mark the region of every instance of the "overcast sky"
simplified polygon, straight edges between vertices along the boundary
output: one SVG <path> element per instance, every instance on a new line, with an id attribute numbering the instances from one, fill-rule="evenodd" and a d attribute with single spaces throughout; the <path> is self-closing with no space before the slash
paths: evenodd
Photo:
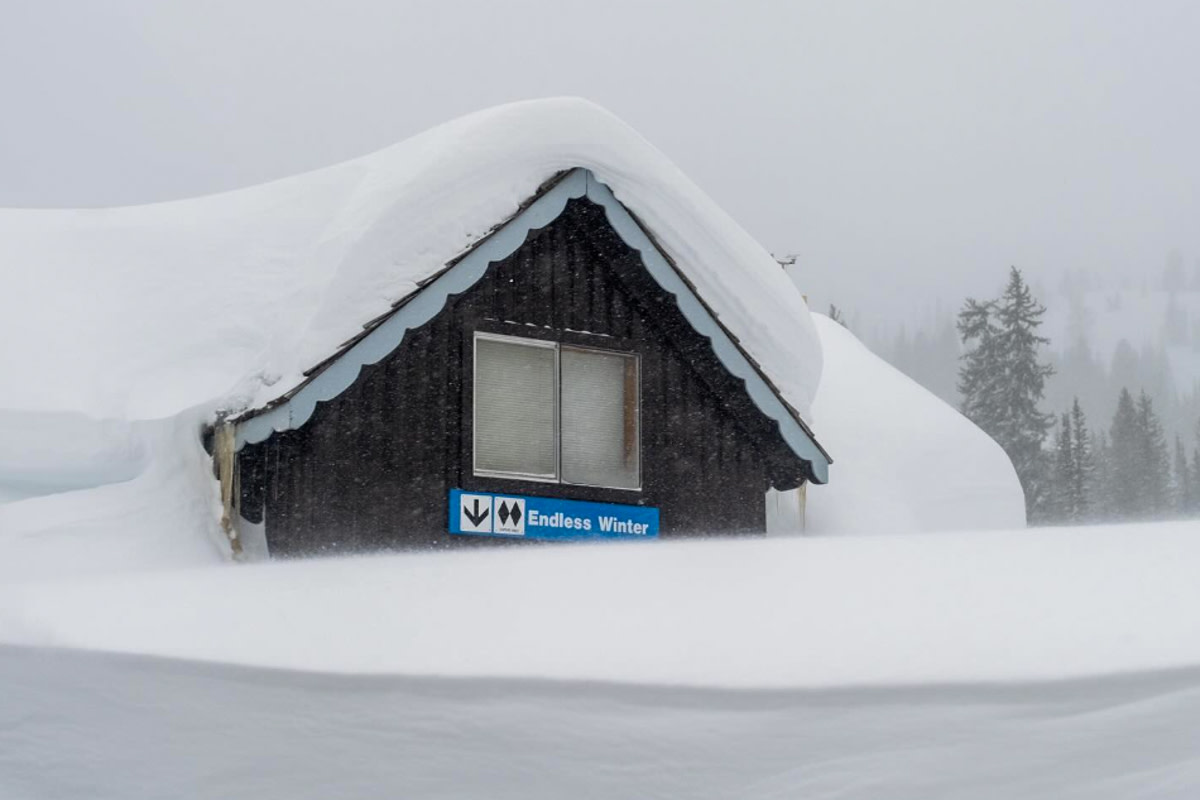
<path id="1" fill-rule="evenodd" d="M 820 305 L 832 300 L 868 315 L 895 315 L 940 296 L 953 308 L 965 293 L 997 289 L 1011 263 L 1052 284 L 1064 267 L 1128 274 L 1159 273 L 1171 248 L 1182 250 L 1190 269 L 1200 255 L 1200 4 L 1189 0 L 1038 2 L 677 2 L 375 2 L 277 0 L 185 3 L 0 0 L 0 206 L 61 206 L 141 203 L 234 188 L 344 160 L 383 147 L 459 114 L 511 100 L 562 94 L 583 95 L 612 109 L 657 144 L 769 249 L 800 254 L 799 281 Z"/>

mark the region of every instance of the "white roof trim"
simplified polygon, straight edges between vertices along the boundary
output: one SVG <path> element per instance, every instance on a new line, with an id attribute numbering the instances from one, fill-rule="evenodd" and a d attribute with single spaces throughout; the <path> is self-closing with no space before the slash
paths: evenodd
<path id="1" fill-rule="evenodd" d="M 732 375 L 743 380 L 754 405 L 779 425 L 781 435 L 795 454 L 812 465 L 813 478 L 819 483 L 826 483 L 829 459 L 768 383 L 628 211 L 589 170 L 579 168 L 571 172 L 414 296 L 279 406 L 236 423 L 236 448 L 263 441 L 275 432 L 298 428 L 309 420 L 317 403 L 335 398 L 355 381 L 362 367 L 379 361 L 399 345 L 407 331 L 424 325 L 441 312 L 450 296 L 465 292 L 482 278 L 490 264 L 508 257 L 524 243 L 530 231 L 545 227 L 560 216 L 570 199 L 585 197 L 604 208 L 610 225 L 627 245 L 639 251 L 648 272 L 664 290 L 675 296 L 679 308 L 696 331 L 709 339 L 719 360 Z"/>

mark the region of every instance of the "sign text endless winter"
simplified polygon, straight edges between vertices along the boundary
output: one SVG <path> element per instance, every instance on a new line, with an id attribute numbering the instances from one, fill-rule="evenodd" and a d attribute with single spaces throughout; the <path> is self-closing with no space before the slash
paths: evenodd
<path id="1" fill-rule="evenodd" d="M 544 497 L 473 492 L 455 489 L 450 492 L 448 507 L 448 529 L 453 534 L 564 540 L 577 539 L 657 538 L 659 530 L 659 509 L 630 505 L 579 501 Z"/>
<path id="2" fill-rule="evenodd" d="M 556 528 L 576 529 L 586 531 L 592 530 L 593 519 L 567 516 L 561 511 L 548 515 L 540 513 L 536 510 L 530 510 L 527 525 Z M 625 533 L 637 535 L 646 535 L 650 523 L 640 523 L 612 516 L 601 516 L 596 519 L 598 529 L 605 532 Z"/>

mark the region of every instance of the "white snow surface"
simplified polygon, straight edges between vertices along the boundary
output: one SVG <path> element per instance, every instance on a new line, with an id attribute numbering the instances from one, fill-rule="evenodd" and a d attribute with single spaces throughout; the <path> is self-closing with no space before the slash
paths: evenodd
<path id="1" fill-rule="evenodd" d="M 329 673 L 588 681 L 732 688 L 812 688 L 1047 680 L 1200 665 L 1200 539 L 1195 522 L 1069 529 L 880 536 L 756 539 L 512 548 L 217 566 L 0 584 L 0 642 Z"/>
<path id="2" fill-rule="evenodd" d="M 850 331 L 821 314 L 813 314 L 826 360 L 813 412 L 821 421 L 820 440 L 835 457 L 830 483 L 807 491 L 807 531 L 813 533 L 901 533 L 1022 527 L 1025 523 L 1024 495 L 1013 466 L 1000 446 L 952 407 L 871 352 Z"/>
<path id="3" fill-rule="evenodd" d="M 1196 670 L 1015 686 L 940 686 L 824 691 L 705 690 L 548 682 L 316 675 L 147 658 L 0 646 L 0 685 L 9 693 L 0 705 L 0 795 L 7 798 L 327 800 L 331 798 L 478 798 L 528 800 L 573 798 L 927 800 L 931 798 L 1053 800 L 1193 800 L 1200 791 L 1200 674 Z"/>
<path id="4" fill-rule="evenodd" d="M 772 257 L 652 145 L 610 113 L 584 100 L 565 98 L 514 103 L 463 117 L 372 155 L 276 182 L 218 195 L 146 206 L 71 210 L 0 210 L 0 262 L 5 268 L 0 314 L 0 373 L 5 376 L 0 408 L 76 413 L 93 418 L 133 421 L 174 416 L 195 406 L 236 408 L 260 404 L 283 393 L 344 341 L 507 218 L 555 172 L 576 167 L 589 168 L 648 227 L 722 321 L 801 415 L 809 417 L 821 370 L 821 351 L 804 300 Z"/>
<path id="5" fill-rule="evenodd" d="M 395 796 L 417 798 L 812 798 L 922 800 L 930 797 L 1119 800 L 1136 797 L 1188 800 L 1200 794 L 1200 583 L 1194 579 L 1200 544 L 1194 523 L 946 534 L 739 540 L 512 549 L 269 563 L 0 584 L 0 797 L 126 799 L 167 797 L 302 798 Z"/>

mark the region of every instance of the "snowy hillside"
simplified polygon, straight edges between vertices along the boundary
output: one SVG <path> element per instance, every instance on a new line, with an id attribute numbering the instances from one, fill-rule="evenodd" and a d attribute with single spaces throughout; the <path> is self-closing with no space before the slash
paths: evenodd
<path id="1" fill-rule="evenodd" d="M 1054 293 L 1047 298 L 1046 333 L 1058 351 L 1065 351 L 1082 338 L 1101 359 L 1107 361 L 1124 339 L 1136 352 L 1146 348 L 1166 348 L 1177 388 L 1190 390 L 1200 378 L 1200 286 L 1172 290 L 1147 286 L 1140 289 L 1119 288 L 1078 291 L 1070 294 Z"/>

